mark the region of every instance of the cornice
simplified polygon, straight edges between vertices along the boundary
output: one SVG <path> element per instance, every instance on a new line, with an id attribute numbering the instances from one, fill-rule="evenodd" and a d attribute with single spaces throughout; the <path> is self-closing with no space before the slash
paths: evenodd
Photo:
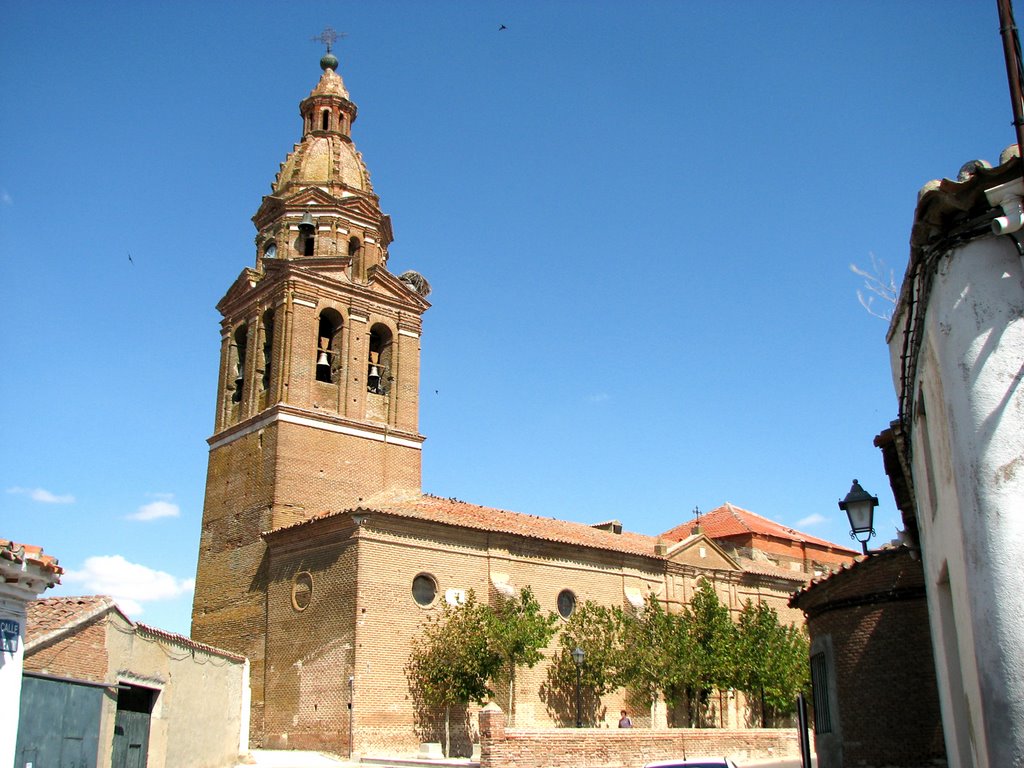
<path id="1" fill-rule="evenodd" d="M 284 403 L 279 403 L 206 439 L 212 451 L 229 444 L 256 431 L 280 423 L 293 424 L 414 449 L 421 450 L 425 437 L 417 433 L 397 429 L 386 424 L 353 420 L 322 412 L 303 409 Z"/>

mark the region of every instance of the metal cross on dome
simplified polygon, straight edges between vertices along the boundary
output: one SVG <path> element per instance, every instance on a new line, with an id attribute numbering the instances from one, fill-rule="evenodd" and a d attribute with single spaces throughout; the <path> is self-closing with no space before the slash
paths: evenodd
<path id="1" fill-rule="evenodd" d="M 331 53 L 333 44 L 348 35 L 344 32 L 337 32 L 332 26 L 327 26 L 320 34 L 311 38 L 311 42 L 319 42 L 325 45 L 327 53 Z"/>

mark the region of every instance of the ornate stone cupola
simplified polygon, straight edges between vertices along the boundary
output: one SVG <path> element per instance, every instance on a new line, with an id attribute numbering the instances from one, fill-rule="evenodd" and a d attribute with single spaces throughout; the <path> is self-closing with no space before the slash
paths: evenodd
<path id="1" fill-rule="evenodd" d="M 357 113 L 356 105 L 352 103 L 341 76 L 337 74 L 338 60 L 333 54 L 327 53 L 320 61 L 323 74 L 317 86 L 306 99 L 300 103 L 300 112 L 304 121 L 304 137 L 313 132 L 324 133 L 337 133 L 349 139 L 351 126 L 355 121 Z"/>

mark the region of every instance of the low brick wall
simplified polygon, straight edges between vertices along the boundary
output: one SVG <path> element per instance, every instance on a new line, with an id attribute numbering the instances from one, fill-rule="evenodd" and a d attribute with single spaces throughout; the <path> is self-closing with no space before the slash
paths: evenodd
<path id="1" fill-rule="evenodd" d="M 505 714 L 491 703 L 480 714 L 481 768 L 642 768 L 646 763 L 658 760 L 712 756 L 730 756 L 738 762 L 770 758 L 799 758 L 799 743 L 796 729 L 647 729 L 641 728 L 614 730 L 561 728 L 543 729 L 505 728 Z"/>

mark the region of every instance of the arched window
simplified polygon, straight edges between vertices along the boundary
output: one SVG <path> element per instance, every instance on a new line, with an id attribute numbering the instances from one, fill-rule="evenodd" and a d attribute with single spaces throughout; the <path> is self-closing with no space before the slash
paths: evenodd
<path id="1" fill-rule="evenodd" d="M 232 397 L 233 402 L 240 402 L 243 396 L 244 386 L 247 343 L 247 326 L 243 323 L 235 331 L 233 335 L 233 341 L 234 377 L 233 381 L 234 389 Z"/>
<path id="2" fill-rule="evenodd" d="M 362 252 L 362 243 L 358 237 L 352 236 L 348 242 L 348 254 L 350 258 L 350 273 L 353 279 L 361 279 L 362 275 L 362 266 L 361 262 Z"/>
<path id="3" fill-rule="evenodd" d="M 325 109 L 322 113 L 322 130 L 327 131 L 329 128 L 330 116 L 330 112 Z"/>
<path id="4" fill-rule="evenodd" d="M 390 329 L 385 325 L 379 323 L 372 326 L 370 332 L 367 377 L 367 388 L 369 392 L 376 394 L 387 394 L 392 376 L 391 368 L 392 358 L 392 334 Z"/>
<path id="5" fill-rule="evenodd" d="M 267 310 L 264 314 L 262 319 L 263 331 L 263 372 L 261 382 L 261 386 L 262 390 L 269 389 L 272 370 L 272 359 L 274 324 L 274 310 Z"/>
<path id="6" fill-rule="evenodd" d="M 276 258 L 277 252 L 277 246 L 275 240 L 270 240 L 265 244 L 264 249 L 264 258 L 271 259 Z"/>
<path id="7" fill-rule="evenodd" d="M 338 372 L 341 360 L 341 338 L 343 323 L 341 315 L 335 310 L 329 308 L 322 311 L 319 321 L 316 367 L 316 380 L 332 384 L 338 380 Z"/>

